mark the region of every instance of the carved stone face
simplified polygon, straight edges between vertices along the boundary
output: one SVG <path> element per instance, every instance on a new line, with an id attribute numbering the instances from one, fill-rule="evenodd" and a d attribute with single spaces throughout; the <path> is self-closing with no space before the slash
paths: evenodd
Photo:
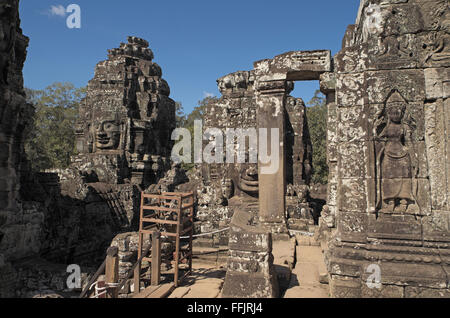
<path id="1" fill-rule="evenodd" d="M 363 27 L 363 40 L 366 41 L 370 36 L 374 35 L 379 36 L 383 31 L 383 26 L 384 16 L 379 5 L 375 4 L 369 4 L 365 10 L 365 19 Z"/>
<path id="2" fill-rule="evenodd" d="M 233 183 L 231 179 L 224 179 L 221 184 L 222 195 L 225 199 L 229 199 L 233 196 L 234 190 Z"/>
<path id="3" fill-rule="evenodd" d="M 392 103 L 388 105 L 387 114 L 391 122 L 399 124 L 401 121 L 404 115 L 404 110 L 405 106 L 404 103 L 398 102 L 394 103 Z"/>
<path id="4" fill-rule="evenodd" d="M 119 145 L 120 137 L 120 126 L 118 122 L 113 120 L 104 120 L 99 123 L 95 128 L 95 140 L 97 149 L 103 149 L 101 150 L 110 149 L 117 149 Z"/>

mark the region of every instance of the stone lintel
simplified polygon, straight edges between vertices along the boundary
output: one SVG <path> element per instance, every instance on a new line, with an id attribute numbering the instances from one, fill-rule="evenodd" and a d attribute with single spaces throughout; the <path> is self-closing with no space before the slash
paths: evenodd
<path id="1" fill-rule="evenodd" d="M 275 57 L 271 60 L 261 60 L 254 63 L 255 71 L 257 75 L 258 79 L 269 80 L 278 80 L 285 79 L 290 81 L 319 80 L 322 73 L 328 72 L 332 72 L 331 51 L 327 50 L 318 50 L 314 51 L 293 51 L 282 54 Z"/>

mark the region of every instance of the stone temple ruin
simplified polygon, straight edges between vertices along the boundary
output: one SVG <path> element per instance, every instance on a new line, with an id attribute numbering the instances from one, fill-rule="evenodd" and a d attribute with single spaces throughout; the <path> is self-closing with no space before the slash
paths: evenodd
<path id="1" fill-rule="evenodd" d="M 320 278 L 328 296 L 336 297 L 450 297 L 450 240 L 449 125 L 450 65 L 449 0 L 362 0 L 356 22 L 347 28 L 340 52 L 333 56 L 329 50 L 294 51 L 256 62 L 253 70 L 232 73 L 217 80 L 222 96 L 208 107 L 203 120 L 203 129 L 276 128 L 280 132 L 279 153 L 280 168 L 273 174 L 261 173 L 268 164 L 262 161 L 242 164 L 197 164 L 189 173 L 171 162 L 172 132 L 175 128 L 175 102 L 169 98 L 170 90 L 146 40 L 134 37 L 109 52 L 108 60 L 99 63 L 89 84 L 75 131 L 78 154 L 72 158 L 72 165 L 64 171 L 32 173 L 23 150 L 23 139 L 33 115 L 33 106 L 26 104 L 21 71 L 25 60 L 28 40 L 21 32 L 17 0 L 6 0 L 0 6 L 1 25 L 0 52 L 0 142 L 0 297 L 31 297 L 49 290 L 64 291 L 66 264 L 82 264 L 84 278 L 98 266 L 108 246 L 118 246 L 119 279 L 127 280 L 137 258 L 140 193 L 183 192 L 192 191 L 196 194 L 194 251 L 209 251 L 196 259 L 205 261 L 210 253 L 216 255 L 213 262 L 227 262 L 221 297 L 271 297 L 304 296 L 292 282 L 295 273 L 302 286 L 305 273 L 301 271 L 303 241 L 319 251 L 325 269 Z M 326 205 L 322 206 L 312 200 L 309 189 L 312 170 L 312 150 L 304 101 L 289 95 L 297 81 L 318 80 L 327 105 L 327 155 L 329 175 Z M 281 246 L 289 246 L 295 233 L 297 244 L 291 258 L 280 261 Z M 130 282 L 119 292 L 123 298 L 137 289 Z M 170 255 L 174 250 L 169 241 L 163 241 L 162 252 Z M 304 237 L 305 233 L 314 232 L 314 237 Z"/>
<path id="2" fill-rule="evenodd" d="M 232 216 L 236 210 L 243 210 L 249 212 L 256 218 L 259 214 L 259 198 L 260 182 L 257 163 L 249 163 L 248 156 L 248 149 L 246 149 L 246 163 L 227 163 L 223 164 L 215 163 L 203 163 L 199 168 L 201 172 L 201 182 L 197 187 L 199 204 L 197 214 L 201 222 L 201 232 L 221 229 L 227 227 Z M 286 138 L 287 148 L 287 164 L 286 179 L 288 183 L 286 195 L 287 206 L 283 214 L 289 214 L 293 227 L 305 226 L 313 222 L 313 211 L 307 201 L 308 187 L 311 175 L 311 160 L 312 150 L 305 113 L 306 109 L 304 101 L 289 96 L 283 121 L 287 131 Z M 255 71 L 241 71 L 224 76 L 218 80 L 218 86 L 223 96 L 215 103 L 210 103 L 205 113 L 204 122 L 204 129 L 213 128 L 218 128 L 222 130 L 240 128 L 244 130 L 250 128 L 258 127 L 255 81 Z M 213 246 L 228 245 L 228 233 L 219 237 L 219 242 L 210 242 L 211 238 L 203 239 Z M 294 83 L 290 83 L 291 91 Z M 228 156 L 225 149 L 224 157 Z M 236 147 L 238 141 L 234 139 Z"/>

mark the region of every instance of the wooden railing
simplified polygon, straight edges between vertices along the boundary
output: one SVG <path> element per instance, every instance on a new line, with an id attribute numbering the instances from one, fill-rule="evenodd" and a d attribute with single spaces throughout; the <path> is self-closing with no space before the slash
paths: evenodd
<path id="1" fill-rule="evenodd" d="M 117 298 L 120 290 L 124 287 L 128 280 L 134 275 L 134 292 L 137 296 L 140 292 L 141 270 L 141 265 L 144 260 L 151 263 L 151 285 L 155 286 L 160 284 L 161 252 L 161 236 L 171 237 L 175 240 L 174 267 L 174 286 L 177 287 L 180 282 L 192 271 L 192 250 L 193 228 L 194 196 L 192 192 L 188 193 L 164 193 L 161 195 L 141 193 L 140 221 L 139 234 L 138 259 L 124 279 L 119 282 L 118 269 L 118 247 L 112 247 L 108 248 L 106 258 L 80 294 L 80 298 L 91 297 L 94 286 L 97 291 L 101 291 L 92 297 L 101 298 Z M 188 261 L 188 266 L 187 270 L 181 278 L 179 275 L 179 264 L 184 261 Z M 143 249 L 144 234 L 151 235 L 152 240 L 152 244 Z M 162 232 L 158 231 L 158 225 L 166 224 L 173 227 L 172 231 L 166 229 Z M 162 219 L 158 217 L 175 212 L 176 217 L 172 220 Z M 180 240 L 183 239 L 188 239 L 187 249 L 182 250 Z M 105 281 L 98 280 L 101 274 L 105 274 Z M 150 204 L 145 204 L 146 199 L 153 202 Z M 151 257 L 148 256 L 151 248 Z"/>
<path id="2" fill-rule="evenodd" d="M 109 247 L 107 251 L 107 255 L 105 259 L 94 275 L 92 276 L 87 285 L 80 294 L 80 298 L 90 297 L 92 290 L 95 285 L 98 289 L 105 290 L 101 294 L 95 297 L 102 298 L 117 298 L 119 289 L 117 287 L 119 277 L 118 272 L 119 265 L 118 252 L 118 247 Z M 105 274 L 105 281 L 98 281 L 101 274 Z"/>

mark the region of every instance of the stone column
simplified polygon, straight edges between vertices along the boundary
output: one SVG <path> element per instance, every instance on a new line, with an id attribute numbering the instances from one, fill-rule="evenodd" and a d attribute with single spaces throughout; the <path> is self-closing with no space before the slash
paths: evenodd
<path id="1" fill-rule="evenodd" d="M 272 234 L 258 226 L 250 225 L 252 217 L 250 213 L 238 209 L 234 214 L 230 224 L 229 249 L 229 256 L 226 276 L 222 292 L 222 298 L 275 298 L 279 296 L 279 286 L 277 276 L 273 265 L 272 242 Z"/>
<path id="2" fill-rule="evenodd" d="M 263 163 L 261 160 L 261 153 L 259 153 L 258 160 L 259 184 L 259 214 L 261 223 L 274 234 L 287 233 L 287 229 L 285 217 L 285 189 L 286 185 L 285 170 L 285 124 L 284 120 L 285 116 L 285 102 L 287 94 L 289 91 L 289 82 L 285 80 L 272 80 L 266 81 L 257 81 L 256 105 L 257 103 L 257 123 L 259 129 L 263 128 L 267 129 L 268 154 L 272 154 L 271 143 L 271 129 L 274 128 L 278 129 L 279 135 L 279 142 L 278 157 L 274 167 L 278 166 L 278 169 L 269 169 L 269 167 L 273 167 L 274 163 Z M 263 170 L 272 170 L 269 174 Z M 259 143 L 263 142 L 260 138 Z"/>
<path id="3" fill-rule="evenodd" d="M 320 77 L 320 89 L 322 93 L 326 95 L 326 102 L 328 115 L 327 122 L 327 162 L 329 169 L 327 192 L 327 208 L 322 211 L 321 218 L 328 228 L 335 228 L 335 221 L 337 205 L 337 190 L 338 184 L 337 180 L 338 176 L 337 151 L 337 128 L 338 122 L 336 100 L 336 78 L 334 73 L 330 72 L 325 72 Z"/>

